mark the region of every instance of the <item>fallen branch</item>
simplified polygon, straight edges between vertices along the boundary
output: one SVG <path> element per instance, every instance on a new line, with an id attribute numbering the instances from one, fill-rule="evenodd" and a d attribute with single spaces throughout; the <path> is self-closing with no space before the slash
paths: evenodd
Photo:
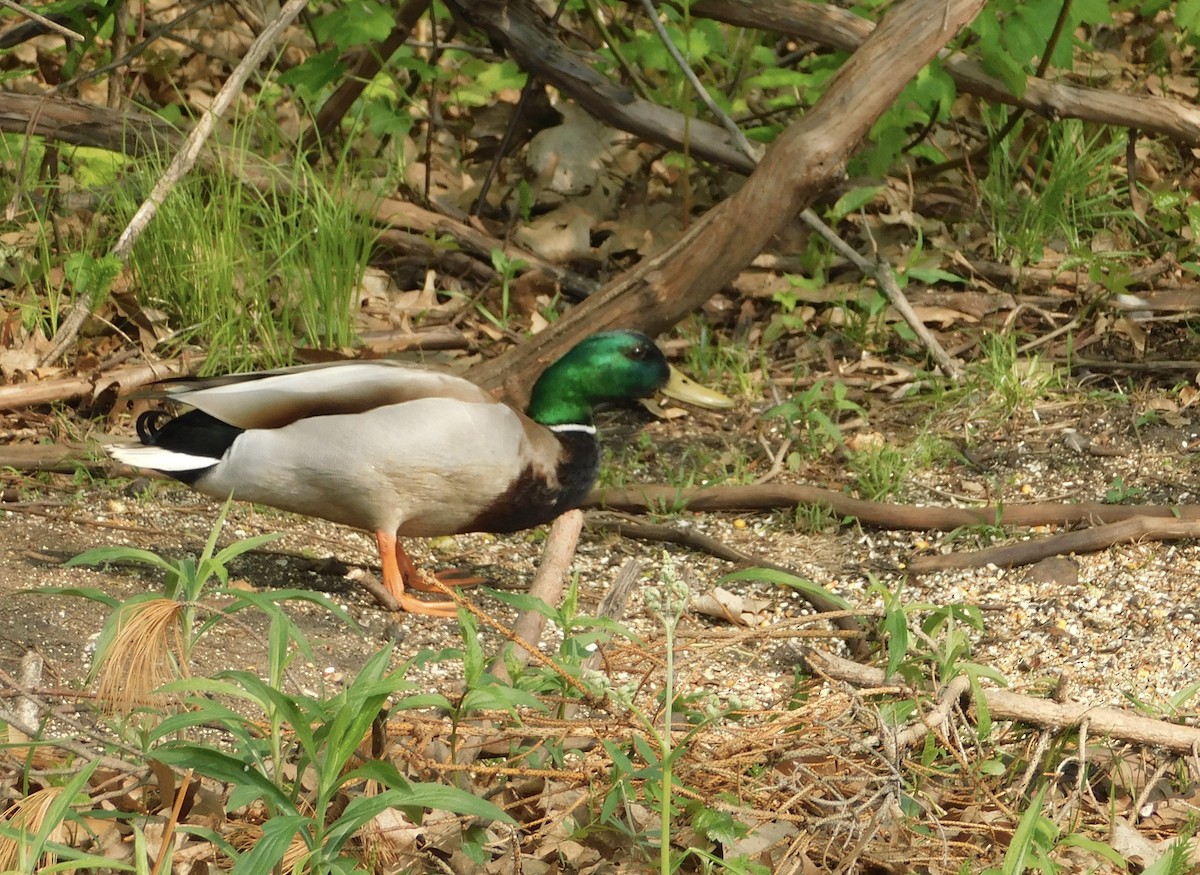
<path id="1" fill-rule="evenodd" d="M 902 752 L 922 741 L 930 731 L 936 731 L 947 724 L 953 710 L 958 704 L 960 699 L 970 691 L 970 679 L 965 675 L 959 675 L 944 687 L 939 694 L 935 705 L 930 711 L 921 713 L 920 720 L 884 739 L 885 755 L 892 761 Z"/>
<path id="2" fill-rule="evenodd" d="M 555 608 L 561 603 L 564 584 L 582 531 L 584 518 L 581 511 L 571 510 L 558 517 L 551 526 L 534 579 L 528 591 L 528 596 Z M 521 611 L 512 627 L 512 641 L 528 642 L 534 648 L 541 637 L 547 621 L 545 615 L 535 610 Z M 508 659 L 513 659 L 522 667 L 536 656 L 527 646 L 518 646 L 510 653 L 497 654 L 487 669 L 504 683 L 511 682 L 507 666 Z"/>
<path id="3" fill-rule="evenodd" d="M 907 568 L 913 575 L 943 570 L 981 567 L 992 564 L 998 567 L 1009 567 L 1031 564 L 1046 558 L 1062 554 L 1093 552 L 1106 549 L 1116 544 L 1150 540 L 1156 541 L 1200 538 L 1200 519 L 1167 519 L 1139 514 L 1128 519 L 1080 530 L 962 553 L 913 557 Z M 1143 509 L 1132 507 L 1127 509 L 1136 512 Z"/>
<path id="4" fill-rule="evenodd" d="M 1158 134 L 1191 146 L 1200 146 L 1200 109 L 1182 101 L 1148 95 L 1125 94 L 1030 76 L 1025 79 L 1025 92 L 1019 96 L 1012 93 L 1002 81 L 985 73 L 981 64 L 958 52 L 943 57 L 943 67 L 960 91 L 995 102 L 1024 108 L 1050 119 L 1073 118 Z M 740 26 L 781 33 L 853 52 L 875 31 L 877 25 L 833 4 L 804 2 L 800 0 L 696 0 L 688 6 L 690 14 Z"/>
<path id="5" fill-rule="evenodd" d="M 1186 520 L 1200 520 L 1200 505 L 1161 505 L 1127 506 L 1091 502 L 988 505 L 975 508 L 926 506 L 879 502 L 854 498 L 837 491 L 811 486 L 769 483 L 759 486 L 719 486 L 691 489 L 652 485 L 631 488 L 593 490 L 584 507 L 637 512 L 664 509 L 700 511 L 775 510 L 804 505 L 823 506 L 839 517 L 851 517 L 863 524 L 886 529 L 913 531 L 936 530 L 948 531 L 965 526 L 991 525 L 1020 527 L 1112 523 L 1139 517 Z"/>
<path id="6" fill-rule="evenodd" d="M 198 371 L 204 360 L 202 356 L 194 353 L 185 353 L 178 358 L 167 362 L 154 362 L 123 367 L 95 374 L 43 380 L 37 382 L 0 386 L 0 410 L 12 410 L 59 402 L 73 401 L 83 398 L 93 400 L 103 392 L 112 389 L 124 393 L 159 380 L 175 377 L 192 375 Z"/>
<path id="7" fill-rule="evenodd" d="M 559 516 L 551 526 L 534 579 L 527 594 L 553 607 L 561 603 L 564 583 L 583 527 L 583 514 L 576 509 Z M 536 642 L 540 640 L 546 624 L 546 616 L 535 610 L 521 611 L 511 629 L 502 626 L 485 613 L 455 597 L 473 614 L 499 631 L 517 647 L 511 648 L 505 643 L 486 669 L 504 684 L 512 683 L 507 662 L 512 659 L 522 666 L 535 659 L 557 671 L 569 682 L 587 696 L 587 691 L 577 679 L 568 676 L 537 649 Z M 469 765 L 479 758 L 491 739 L 482 737 L 469 743 L 461 744 L 453 751 L 446 749 L 445 754 L 458 767 Z M 476 728 L 484 732 L 495 727 L 491 721 L 485 721 Z M 442 745 L 434 745 L 433 752 L 436 758 L 441 759 Z"/>
<path id="8" fill-rule="evenodd" d="M 983 693 L 992 718 L 996 720 L 1010 720 L 1055 730 L 1069 730 L 1087 721 L 1089 734 L 1099 734 L 1123 741 L 1163 748 L 1183 754 L 1193 754 L 1200 749 L 1200 728 L 1171 723 L 1138 715 L 1116 708 L 1101 706 L 1090 706 L 1073 702 L 1057 702 L 1002 690 L 984 689 Z M 888 684 L 908 690 L 898 677 L 888 680 L 882 670 L 844 659 L 822 651 L 810 649 L 803 655 L 808 668 L 816 674 L 864 688 L 877 688 Z"/>
<path id="9" fill-rule="evenodd" d="M 659 333 L 696 309 L 748 265 L 778 230 L 806 207 L 838 176 L 845 161 L 879 116 L 892 104 L 907 81 L 983 8 L 981 0 L 909 0 L 903 14 L 889 15 L 833 77 L 827 90 L 814 106 L 776 139 L 739 192 L 710 210 L 668 249 L 644 260 L 540 333 L 502 355 L 473 369 L 470 377 L 486 388 L 503 390 L 504 396 L 524 404 L 533 374 L 592 332 L 611 327 L 637 327 L 651 334 Z M 489 0 L 470 4 L 470 19 L 507 47 L 519 63 L 565 90 L 567 86 L 548 75 L 543 62 L 527 56 L 531 46 L 519 44 L 504 22 L 518 4 Z M 597 77 L 588 67 L 588 75 L 567 92 L 582 102 Z"/>

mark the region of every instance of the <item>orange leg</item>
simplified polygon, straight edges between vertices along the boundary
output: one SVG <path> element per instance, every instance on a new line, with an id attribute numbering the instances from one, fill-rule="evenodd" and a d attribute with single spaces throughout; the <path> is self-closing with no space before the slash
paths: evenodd
<path id="1" fill-rule="evenodd" d="M 406 582 L 411 584 L 419 579 L 419 575 L 394 534 L 383 531 L 376 531 L 376 539 L 381 561 L 384 585 L 397 600 L 404 611 L 439 617 L 456 617 L 457 609 L 453 601 L 424 601 L 405 593 Z"/>

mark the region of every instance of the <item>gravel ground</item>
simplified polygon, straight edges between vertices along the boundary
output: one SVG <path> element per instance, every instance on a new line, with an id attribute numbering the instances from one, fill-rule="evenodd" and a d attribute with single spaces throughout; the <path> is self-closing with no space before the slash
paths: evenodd
<path id="1" fill-rule="evenodd" d="M 1064 677 L 1069 697 L 1093 704 L 1162 703 L 1195 681 L 1198 646 L 1195 544 L 1154 542 L 1121 545 L 1097 554 L 1064 558 L 1055 566 L 957 571 L 909 577 L 903 567 L 914 551 L 968 550 L 985 536 L 950 537 L 944 533 L 883 532 L 848 526 L 814 534 L 798 530 L 788 512 L 769 514 L 686 514 L 666 519 L 793 569 L 860 606 L 878 610 L 882 601 L 868 589 L 874 581 L 912 601 L 941 605 L 958 602 L 981 606 L 987 630 L 973 634 L 974 660 L 995 667 L 1015 689 L 1043 690 Z M 89 569 L 60 567 L 68 557 L 101 544 L 135 544 L 173 557 L 199 551 L 219 507 L 173 484 L 159 484 L 143 497 L 129 497 L 120 484 L 97 483 L 55 503 L 24 502 L 5 513 L 0 568 L 0 664 L 10 670 L 25 648 L 39 648 L 63 681 L 79 680 L 89 668 L 89 648 L 104 618 L 99 606 L 80 599 L 27 594 L 38 587 L 92 586 L 120 597 L 153 585 L 153 575 L 127 568 Z M 974 446 L 986 463 L 915 472 L 906 489 L 909 501 L 942 504 L 981 494 L 1009 502 L 1047 500 L 1101 501 L 1119 479 L 1125 494 L 1145 502 L 1192 502 L 1189 422 L 1131 436 L 1121 417 L 1075 405 L 1016 434 L 999 431 Z M 229 517 L 226 540 L 277 530 L 287 537 L 234 563 L 233 575 L 254 588 L 305 587 L 326 592 L 362 625 L 363 635 L 349 630 L 321 609 L 298 604 L 294 609 L 315 650 L 314 664 L 306 669 L 311 685 L 352 672 L 381 640 L 396 638 L 398 660 L 423 648 L 439 649 L 458 641 L 457 625 L 424 617 L 390 616 L 344 574 L 353 567 L 374 568 L 374 546 L 366 535 L 328 524 L 237 505 Z M 648 562 L 647 579 L 658 579 L 664 548 L 681 567 L 695 595 L 712 590 L 731 565 L 690 551 L 587 532 L 572 567 L 580 574 L 583 611 L 592 610 L 624 561 L 635 556 Z M 796 648 L 785 641 L 709 652 L 689 682 L 738 695 L 749 704 L 768 708 L 788 693 L 796 664 Z M 540 553 L 538 532 L 506 537 L 477 535 L 412 544 L 418 562 L 475 569 L 516 590 L 527 585 Z M 686 449 L 706 440 L 714 446 L 756 445 L 731 433 L 738 415 L 653 422 L 648 427 L 660 480 Z M 199 668 L 257 664 L 263 642 L 232 629 L 218 633 L 200 653 Z M 730 582 L 725 589 L 763 602 L 757 617 L 768 623 L 807 612 L 798 594 L 764 582 Z M 728 624 L 689 614 L 681 631 L 690 640 L 717 639 Z M 1082 422 L 1110 456 L 1070 450 L 1062 436 Z M 626 621 L 638 634 L 654 637 L 659 625 L 635 593 Z M 436 688 L 454 684 L 443 663 L 429 668 L 419 682 Z M 481 595 L 477 603 L 502 622 L 512 618 L 512 610 Z M 900 428 L 886 440 L 903 445 L 914 435 Z M 623 426 L 609 436 L 610 446 L 624 441 Z M 629 476 L 656 476 L 652 469 Z"/>

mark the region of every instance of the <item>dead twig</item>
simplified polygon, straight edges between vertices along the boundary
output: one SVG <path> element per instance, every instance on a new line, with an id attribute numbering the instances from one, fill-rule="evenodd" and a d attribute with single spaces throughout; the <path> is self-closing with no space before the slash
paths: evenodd
<path id="1" fill-rule="evenodd" d="M 880 255 L 873 264 L 843 240 L 810 209 L 801 211 L 801 218 L 821 235 L 837 252 L 850 261 L 865 275 L 873 277 L 886 294 L 890 303 L 914 332 L 947 378 L 956 382 L 962 380 L 962 370 L 952 359 L 915 311 L 896 281 L 894 271 Z"/>
<path id="2" fill-rule="evenodd" d="M 657 542 L 678 544 L 736 564 L 741 568 L 752 567 L 772 569 L 795 575 L 795 570 L 739 550 L 701 533 L 674 527 L 644 523 L 616 514 L 600 514 L 588 513 L 587 520 L 589 527 L 612 531 L 626 537 Z M 870 648 L 862 641 L 856 639 L 864 634 L 859 619 L 840 612 L 842 604 L 831 595 L 826 598 L 817 593 L 797 590 L 799 594 L 818 612 L 832 614 L 835 627 L 850 633 L 850 647 L 857 658 L 866 658 Z"/>
<path id="3" fill-rule="evenodd" d="M 71 401 L 81 398 L 94 398 L 107 389 L 114 387 L 125 393 L 152 382 L 172 377 L 191 375 L 198 371 L 204 360 L 201 355 L 185 353 L 176 359 L 165 362 L 153 362 L 119 368 L 94 374 L 43 380 L 0 387 L 0 410 L 13 410 L 57 402 Z"/>
<path id="4" fill-rule="evenodd" d="M 930 731 L 935 731 L 947 722 L 953 709 L 970 688 L 970 680 L 965 675 L 954 678 L 939 694 L 935 707 L 921 715 L 918 721 L 890 738 L 884 735 L 885 755 L 892 759 L 897 758 L 901 752 L 923 740 Z"/>
<path id="5" fill-rule="evenodd" d="M 557 606 L 561 602 L 564 583 L 582 531 L 584 518 L 581 511 L 571 510 L 558 517 L 551 526 L 537 571 L 528 592 L 529 596 L 551 606 Z M 536 646 L 545 628 L 547 618 L 538 611 L 528 610 L 520 613 L 512 627 L 513 638 Z M 506 662 L 506 655 L 502 653 L 494 658 L 488 670 L 505 684 L 511 682 Z M 524 666 L 534 657 L 530 650 L 523 646 L 518 648 L 509 656 Z"/>
<path id="6" fill-rule="evenodd" d="M 70 40 L 82 42 L 84 37 L 77 32 L 53 20 L 26 8 L 11 0 L 0 0 L 0 5 L 12 10 L 50 30 L 54 31 Z"/>

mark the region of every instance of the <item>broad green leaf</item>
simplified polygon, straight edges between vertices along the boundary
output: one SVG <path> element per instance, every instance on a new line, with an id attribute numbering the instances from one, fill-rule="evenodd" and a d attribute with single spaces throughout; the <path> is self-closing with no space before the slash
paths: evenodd
<path id="1" fill-rule="evenodd" d="M 826 589 L 813 581 L 776 569 L 760 568 L 750 568 L 724 575 L 720 581 L 759 580 L 791 587 L 810 596 L 825 600 L 835 605 L 842 610 L 852 610 L 850 602 Z"/>
<path id="2" fill-rule="evenodd" d="M 467 713 L 483 710 L 502 710 L 514 713 L 516 709 L 522 707 L 542 711 L 546 711 L 546 705 L 535 696 L 517 688 L 497 684 L 481 686 L 467 692 L 462 701 L 461 710 Z"/>
<path id="3" fill-rule="evenodd" d="M 862 186 L 854 188 L 838 199 L 830 211 L 832 216 L 839 219 L 858 211 L 871 202 L 884 189 L 883 185 L 877 186 Z"/>
<path id="4" fill-rule="evenodd" d="M 1003 875 L 1022 875 L 1028 867 L 1028 859 L 1034 850 L 1034 843 L 1041 815 L 1045 796 L 1049 785 L 1043 785 L 1031 801 L 1028 807 L 1021 817 L 1005 855 L 1002 866 Z"/>
<path id="5" fill-rule="evenodd" d="M 169 765 L 195 769 L 196 773 L 219 781 L 252 788 L 266 801 L 280 811 L 296 815 L 295 806 L 280 789 L 250 763 L 226 753 L 199 745 L 167 744 L 153 751 L 156 758 Z"/>
<path id="6" fill-rule="evenodd" d="M 280 73 L 277 78 L 280 83 L 294 87 L 303 95 L 311 99 L 317 96 L 324 88 L 341 79 L 345 71 L 345 65 L 341 62 L 338 50 L 331 49 L 311 56 L 298 65 Z"/>
<path id="7" fill-rule="evenodd" d="M 47 587 L 43 588 L 17 591 L 22 594 L 64 595 L 84 598 L 102 603 L 111 608 L 116 608 L 121 604 L 121 600 L 115 598 L 97 589 L 72 587 Z"/>

